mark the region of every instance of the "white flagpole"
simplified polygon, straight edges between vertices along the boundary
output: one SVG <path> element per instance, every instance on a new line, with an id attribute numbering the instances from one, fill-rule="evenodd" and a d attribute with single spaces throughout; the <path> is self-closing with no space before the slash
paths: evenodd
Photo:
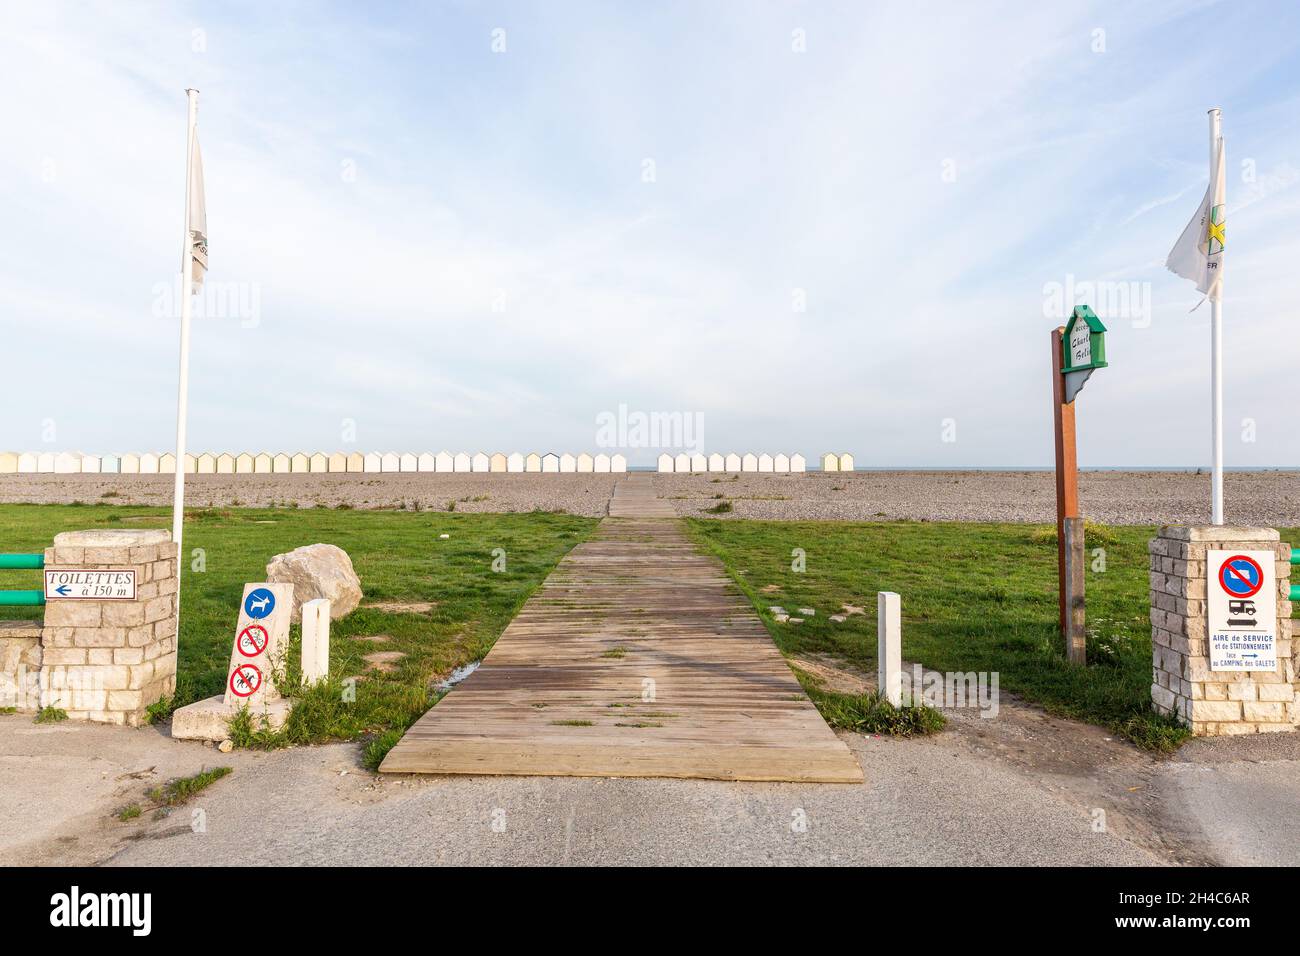
<path id="1" fill-rule="evenodd" d="M 1221 297 L 1211 297 L 1212 415 L 1212 525 L 1224 524 L 1223 493 L 1223 429 L 1222 425 L 1223 409 L 1222 330 Z M 1215 108 L 1209 110 L 1210 136 L 1210 169 L 1213 177 L 1221 133 L 1221 109 Z"/>
<path id="2" fill-rule="evenodd" d="M 172 537 L 178 548 L 177 576 L 179 580 L 183 554 L 181 550 L 184 502 L 188 374 L 192 299 L 193 263 L 190 212 L 198 96 L 198 90 L 187 89 L 188 108 L 184 227 L 181 298 L 181 319 L 174 487 L 174 507 Z"/>

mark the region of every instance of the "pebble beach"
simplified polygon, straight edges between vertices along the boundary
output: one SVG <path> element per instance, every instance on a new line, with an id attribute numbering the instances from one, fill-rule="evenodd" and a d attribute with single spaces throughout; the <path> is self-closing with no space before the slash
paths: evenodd
<path id="1" fill-rule="evenodd" d="M 1049 523 L 1054 521 L 1054 475 L 1044 471 L 861 471 L 849 473 L 761 474 L 656 474 L 655 490 L 678 514 L 720 519 L 888 521 L 898 520 Z M 614 474 L 411 474 L 191 475 L 186 482 L 187 507 L 266 507 L 390 509 L 499 513 L 554 511 L 593 517 L 604 516 L 615 484 L 625 476 Z M 1103 524 L 1208 523 L 1209 475 L 1190 472 L 1106 472 L 1082 472 L 1079 491 L 1085 516 Z M 0 476 L 0 502 L 171 505 L 172 475 L 21 474 Z M 1228 523 L 1280 527 L 1300 526 L 1300 471 L 1229 472 L 1224 479 Z M 730 512 L 712 512 L 724 500 L 732 505 Z"/>

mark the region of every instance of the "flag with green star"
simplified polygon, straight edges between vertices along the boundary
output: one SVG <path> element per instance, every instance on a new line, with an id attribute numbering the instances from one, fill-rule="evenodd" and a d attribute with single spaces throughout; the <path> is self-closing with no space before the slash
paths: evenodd
<path id="1" fill-rule="evenodd" d="M 1220 136 L 1210 172 L 1210 182 L 1203 200 L 1168 257 L 1167 267 L 1177 275 L 1196 281 L 1198 290 L 1213 300 L 1221 300 L 1223 260 L 1226 243 L 1225 220 L 1226 200 L 1223 140 Z"/>

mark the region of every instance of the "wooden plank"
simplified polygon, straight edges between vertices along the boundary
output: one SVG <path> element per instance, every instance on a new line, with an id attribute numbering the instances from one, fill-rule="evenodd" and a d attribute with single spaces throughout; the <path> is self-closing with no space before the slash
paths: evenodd
<path id="1" fill-rule="evenodd" d="M 616 485 L 607 517 L 593 537 L 566 556 L 503 633 L 479 669 L 418 721 L 384 759 L 382 772 L 660 777 L 860 783 L 864 777 L 848 749 L 824 723 L 752 609 L 715 560 L 699 553 L 685 536 L 670 504 L 656 497 L 650 475 L 634 475 Z"/>

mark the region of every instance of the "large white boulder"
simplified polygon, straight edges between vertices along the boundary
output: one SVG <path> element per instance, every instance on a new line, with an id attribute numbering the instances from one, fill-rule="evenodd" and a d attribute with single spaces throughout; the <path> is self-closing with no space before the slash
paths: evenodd
<path id="1" fill-rule="evenodd" d="M 339 619 L 352 612 L 358 605 L 363 595 L 359 579 L 346 552 L 334 545 L 319 543 L 301 547 L 287 553 L 274 556 L 267 565 L 267 583 L 289 583 L 293 585 L 292 622 L 300 623 L 302 603 L 320 598 L 330 600 L 330 619 Z"/>

